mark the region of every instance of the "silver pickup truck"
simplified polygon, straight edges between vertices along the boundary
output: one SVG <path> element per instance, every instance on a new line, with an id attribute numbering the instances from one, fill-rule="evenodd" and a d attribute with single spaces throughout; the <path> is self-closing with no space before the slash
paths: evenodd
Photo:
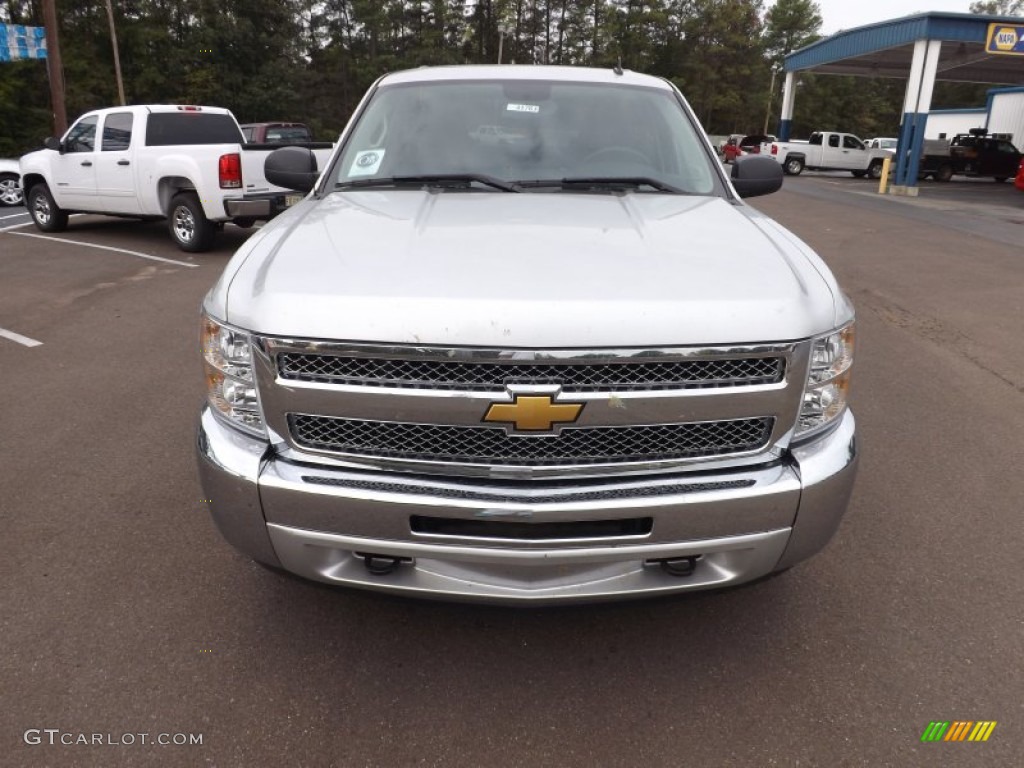
<path id="1" fill-rule="evenodd" d="M 685 99 L 670 82 L 617 69 L 491 66 L 426 68 L 384 76 L 366 94 L 322 173 L 309 149 L 287 147 L 271 153 L 265 169 L 270 182 L 310 194 L 247 240 L 203 302 L 202 343 L 208 397 L 197 430 L 200 476 L 217 527 L 234 547 L 265 565 L 323 582 L 423 596 L 532 604 L 652 595 L 740 584 L 784 570 L 820 550 L 831 538 L 848 503 L 857 463 L 854 419 L 847 406 L 854 340 L 854 310 L 826 266 L 802 241 L 740 199 L 779 189 L 783 170 L 771 157 L 739 157 L 728 178 Z M 481 126 L 499 126 L 502 141 L 481 141 Z"/>

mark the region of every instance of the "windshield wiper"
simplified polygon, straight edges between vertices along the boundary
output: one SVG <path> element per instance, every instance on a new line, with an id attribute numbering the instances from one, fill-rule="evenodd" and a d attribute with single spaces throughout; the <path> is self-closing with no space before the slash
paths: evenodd
<path id="1" fill-rule="evenodd" d="M 571 177 L 559 179 L 520 180 L 514 183 L 518 186 L 524 188 L 553 187 L 559 187 L 563 189 L 584 189 L 617 190 L 636 189 L 645 186 L 658 191 L 676 194 L 690 194 L 683 190 L 661 181 L 650 177 Z"/>
<path id="2" fill-rule="evenodd" d="M 340 182 L 335 185 L 336 189 L 404 186 L 408 185 L 417 186 L 434 186 L 467 185 L 475 182 L 496 189 L 506 192 L 519 192 L 517 185 L 483 174 L 429 174 L 423 175 L 397 176 L 351 180 Z"/>

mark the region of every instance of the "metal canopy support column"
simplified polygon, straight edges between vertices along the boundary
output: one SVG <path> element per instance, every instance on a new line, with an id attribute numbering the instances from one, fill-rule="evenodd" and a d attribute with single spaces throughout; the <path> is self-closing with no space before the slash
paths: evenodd
<path id="1" fill-rule="evenodd" d="M 897 152 L 897 168 L 892 194 L 916 195 L 918 169 L 923 147 L 924 134 L 933 91 L 942 42 L 938 40 L 917 40 L 915 44 L 910 76 L 908 80 Z"/>
<path id="2" fill-rule="evenodd" d="M 791 126 L 795 103 L 795 72 L 786 72 L 783 89 L 783 93 L 782 106 L 778 131 L 778 137 L 780 141 L 788 141 L 790 137 Z"/>

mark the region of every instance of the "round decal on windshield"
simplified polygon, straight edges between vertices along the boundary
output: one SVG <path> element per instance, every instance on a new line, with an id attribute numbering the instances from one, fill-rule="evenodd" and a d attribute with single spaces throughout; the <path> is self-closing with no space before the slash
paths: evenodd
<path id="1" fill-rule="evenodd" d="M 348 177 L 367 176 L 376 174 L 384 157 L 385 153 L 385 149 L 372 149 L 358 152 L 355 157 L 348 173 Z"/>

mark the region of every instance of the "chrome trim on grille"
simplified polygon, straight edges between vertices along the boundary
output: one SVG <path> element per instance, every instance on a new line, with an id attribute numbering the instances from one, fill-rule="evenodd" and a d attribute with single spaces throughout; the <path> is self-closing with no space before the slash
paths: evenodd
<path id="1" fill-rule="evenodd" d="M 588 350 L 541 350 L 408 347 L 257 337 L 254 341 L 254 369 L 271 441 L 278 455 L 291 461 L 450 476 L 529 479 L 658 473 L 689 468 L 740 466 L 777 459 L 790 440 L 806 376 L 809 348 L 807 341 L 711 348 L 704 347 Z M 722 456 L 701 454 L 654 460 L 585 461 L 568 464 L 485 464 L 384 455 L 355 455 L 299 442 L 291 433 L 288 414 L 303 414 L 317 417 L 405 424 L 429 424 L 485 430 L 494 428 L 482 421 L 492 403 L 514 402 L 510 387 L 517 389 L 532 385 L 509 385 L 503 392 L 368 385 L 285 379 L 280 372 L 280 354 L 372 357 L 389 360 L 452 361 L 469 364 L 618 365 L 760 358 L 781 360 L 781 379 L 773 383 L 749 383 L 738 386 L 688 387 L 673 389 L 582 391 L 557 396 L 585 405 L 572 428 L 638 427 L 769 418 L 771 433 L 759 447 Z M 553 435 L 529 435 L 528 440 L 552 439 Z"/>
<path id="2" fill-rule="evenodd" d="M 755 480 L 749 478 L 723 481 L 683 482 L 636 485 L 617 484 L 606 488 L 589 487 L 584 491 L 575 490 L 575 486 L 561 489 L 546 487 L 539 491 L 533 491 L 529 486 L 525 489 L 493 486 L 479 488 L 425 483 L 421 481 L 404 483 L 363 480 L 346 477 L 303 475 L 304 482 L 353 490 L 490 503 L 507 503 L 536 504 L 588 502 L 635 499 L 747 488 L 755 485 Z"/>

